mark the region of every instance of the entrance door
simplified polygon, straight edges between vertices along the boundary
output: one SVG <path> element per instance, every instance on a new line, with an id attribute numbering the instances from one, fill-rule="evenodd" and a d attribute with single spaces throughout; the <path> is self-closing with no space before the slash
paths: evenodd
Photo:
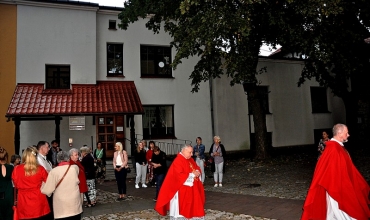
<path id="1" fill-rule="evenodd" d="M 124 120 L 124 115 L 103 115 L 101 116 L 96 116 L 97 128 L 96 130 L 97 134 L 96 136 L 98 141 L 102 143 L 102 147 L 104 147 L 106 151 L 106 156 L 109 158 L 113 158 L 114 151 L 114 147 L 116 142 L 121 142 L 123 146 L 124 150 L 125 149 Z"/>

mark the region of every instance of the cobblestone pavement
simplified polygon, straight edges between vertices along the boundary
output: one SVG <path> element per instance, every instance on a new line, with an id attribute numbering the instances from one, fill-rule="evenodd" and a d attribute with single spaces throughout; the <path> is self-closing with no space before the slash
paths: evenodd
<path id="1" fill-rule="evenodd" d="M 168 216 L 164 217 L 159 215 L 154 209 L 147 209 L 149 210 L 145 210 L 133 212 L 118 213 L 101 215 L 88 217 L 84 217 L 83 220 L 94 220 L 127 219 L 144 220 L 148 219 L 159 220 L 165 220 L 170 218 Z M 205 219 L 208 220 L 270 220 L 269 218 L 265 218 L 252 216 L 243 214 L 236 214 L 228 212 L 222 212 L 214 210 L 206 209 L 206 215 Z"/>
<path id="2" fill-rule="evenodd" d="M 227 161 L 226 171 L 223 180 L 223 187 L 213 187 L 214 183 L 211 171 L 207 167 L 206 172 L 206 179 L 204 185 L 206 191 L 211 191 L 240 194 L 260 196 L 275 197 L 291 199 L 304 200 L 312 178 L 317 159 L 316 154 L 294 153 L 287 156 L 279 156 L 275 158 L 268 163 L 260 164 L 254 164 L 245 159 L 231 160 Z M 82 218 L 85 220 L 126 219 L 169 219 L 159 215 L 152 209 L 134 212 L 116 213 L 86 217 Z M 367 162 L 370 160 L 370 154 L 366 151 L 357 151 L 351 155 L 352 159 L 359 170 L 366 180 L 370 183 L 370 170 Z M 252 220 L 269 219 L 255 216 L 237 214 L 206 209 L 206 219 L 215 219 L 219 220 L 230 219 L 245 219 Z M 100 190 L 97 194 L 99 203 L 116 203 L 115 199 L 119 195 L 112 193 Z M 142 198 L 130 196 L 128 200 L 138 200 Z"/>

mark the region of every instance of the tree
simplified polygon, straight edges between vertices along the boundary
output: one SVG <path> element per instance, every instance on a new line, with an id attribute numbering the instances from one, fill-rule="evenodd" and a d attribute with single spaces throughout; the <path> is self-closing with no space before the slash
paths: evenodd
<path id="1" fill-rule="evenodd" d="M 267 1 L 226 1 L 174 0 L 130 0 L 125 3 L 123 11 L 118 15 L 122 23 L 118 25 L 123 29 L 127 29 L 129 23 L 137 21 L 140 17 L 144 18 L 151 15 L 146 27 L 158 33 L 161 27 L 174 38 L 170 45 L 175 47 L 177 52 L 172 64 L 174 68 L 181 63 L 182 59 L 191 56 L 198 56 L 199 60 L 190 76 L 192 87 L 192 92 L 198 92 L 200 82 L 219 77 L 224 74 L 231 78 L 230 85 L 245 83 L 249 101 L 253 114 L 255 134 L 256 152 L 255 158 L 262 161 L 268 157 L 266 138 L 267 134 L 265 114 L 262 109 L 262 105 L 257 88 L 258 84 L 256 75 L 264 71 L 257 69 L 259 51 L 263 42 L 276 43 L 275 34 L 281 30 L 278 25 L 284 15 L 282 10 L 283 4 L 275 1 L 272 5 Z"/>
<path id="2" fill-rule="evenodd" d="M 358 83 L 359 87 L 350 87 L 350 83 L 357 81 L 362 82 L 369 72 L 370 45 L 366 44 L 364 39 L 370 37 L 370 1 L 362 0 L 349 1 L 342 0 L 338 1 L 323 1 L 327 4 L 316 5 L 316 7 L 311 8 L 316 10 L 307 11 L 306 6 L 300 3 L 289 5 L 295 8 L 296 14 L 296 19 L 302 21 L 303 26 L 296 26 L 294 36 L 283 36 L 280 41 L 285 51 L 292 52 L 299 52 L 304 55 L 305 66 L 298 84 L 301 85 L 308 79 L 315 79 L 321 85 L 331 89 L 332 93 L 343 100 L 346 110 L 346 122 L 353 134 L 357 134 L 356 128 L 358 100 L 360 95 L 369 94 L 368 86 L 365 84 Z"/>

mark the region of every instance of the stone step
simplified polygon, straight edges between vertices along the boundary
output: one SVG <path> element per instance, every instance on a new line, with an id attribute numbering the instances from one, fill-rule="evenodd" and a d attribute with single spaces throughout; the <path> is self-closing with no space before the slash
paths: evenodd
<path id="1" fill-rule="evenodd" d="M 112 159 L 108 160 L 110 159 L 106 160 L 106 180 L 111 181 L 111 180 L 115 180 L 115 177 L 113 165 L 113 161 Z M 131 172 L 127 174 L 127 178 L 134 178 L 136 177 L 136 173 L 134 167 L 132 165 L 132 161 L 129 157 L 129 161 L 128 164 L 131 169 Z"/>

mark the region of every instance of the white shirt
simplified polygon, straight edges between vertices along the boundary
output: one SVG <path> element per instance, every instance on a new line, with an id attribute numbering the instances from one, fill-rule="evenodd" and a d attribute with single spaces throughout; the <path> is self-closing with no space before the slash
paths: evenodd
<path id="1" fill-rule="evenodd" d="M 47 157 L 39 153 L 37 155 L 37 160 L 39 164 L 39 165 L 43 166 L 48 173 L 52 170 L 52 166 L 50 162 L 51 161 L 49 161 L 45 158 Z"/>

